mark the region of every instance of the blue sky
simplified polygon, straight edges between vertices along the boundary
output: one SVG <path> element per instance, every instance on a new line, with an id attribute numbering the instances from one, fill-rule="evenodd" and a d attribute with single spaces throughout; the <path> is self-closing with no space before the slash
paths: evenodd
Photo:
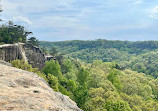
<path id="1" fill-rule="evenodd" d="M 98 39 L 121 40 L 128 40 L 132 41 L 143 40 L 158 40 L 158 0 L 3 0 L 1 1 L 3 11 L 0 17 L 6 22 L 10 20 L 14 21 L 16 24 L 25 25 L 26 29 L 33 32 L 33 36 L 37 37 L 40 40 L 51 41 L 76 40 L 91 40 Z"/>

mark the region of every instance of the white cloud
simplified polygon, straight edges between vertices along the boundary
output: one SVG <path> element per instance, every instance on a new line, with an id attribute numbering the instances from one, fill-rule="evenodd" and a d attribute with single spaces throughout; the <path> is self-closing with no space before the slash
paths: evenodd
<path id="1" fill-rule="evenodd" d="M 153 14 L 158 13 L 158 6 L 156 6 L 156 7 L 152 9 L 152 12 Z"/>
<path id="2" fill-rule="evenodd" d="M 154 9 L 148 10 L 150 14 L 148 15 L 153 19 L 158 20 L 158 6 L 157 6 L 153 8 Z"/>
<path id="3" fill-rule="evenodd" d="M 130 3 L 130 5 L 140 5 L 145 2 L 142 0 L 128 0 L 128 3 Z"/>
<path id="4" fill-rule="evenodd" d="M 26 23 L 30 25 L 33 23 L 26 17 L 20 16 L 15 16 L 17 17 L 13 17 L 13 21 L 22 22 Z"/>
<path id="5" fill-rule="evenodd" d="M 133 4 L 138 5 L 144 3 L 141 1 L 137 1 Z"/>

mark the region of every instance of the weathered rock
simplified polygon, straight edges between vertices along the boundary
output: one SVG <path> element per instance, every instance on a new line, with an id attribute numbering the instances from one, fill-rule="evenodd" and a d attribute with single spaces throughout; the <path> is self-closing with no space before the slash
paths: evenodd
<path id="1" fill-rule="evenodd" d="M 46 59 L 45 58 L 45 54 L 43 54 L 41 50 L 37 47 L 34 46 L 30 44 L 25 44 L 24 46 L 25 50 L 25 54 L 28 61 L 28 63 L 29 63 L 35 68 L 37 68 L 42 69 L 44 67 Z"/>
<path id="2" fill-rule="evenodd" d="M 10 44 L 0 45 L 0 60 L 3 60 L 8 62 L 11 61 L 18 59 L 23 59 L 33 66 L 35 68 L 43 69 L 42 68 L 44 67 L 45 63 L 45 56 L 38 47 L 36 47 L 30 44 L 18 43 L 14 44 Z"/>
<path id="3" fill-rule="evenodd" d="M 3 60 L 9 62 L 7 61 L 12 61 L 16 59 L 22 59 L 22 55 L 19 47 L 18 44 L 7 44 L 3 45 L 0 45 L 0 60 Z M 22 43 L 21 45 L 23 45 Z"/>
<path id="4" fill-rule="evenodd" d="M 0 111 L 12 110 L 13 111 L 83 111 L 77 107 L 76 103 L 69 99 L 70 98 L 58 92 L 55 92 L 50 88 L 45 80 L 34 73 L 25 71 L 12 67 L 0 64 Z"/>
<path id="5" fill-rule="evenodd" d="M 12 64 L 2 60 L 0 60 L 0 64 L 7 65 L 7 66 L 11 66 L 12 68 Z"/>
<path id="6" fill-rule="evenodd" d="M 45 57 L 47 61 L 54 60 L 56 60 L 56 58 L 50 55 L 46 55 Z"/>

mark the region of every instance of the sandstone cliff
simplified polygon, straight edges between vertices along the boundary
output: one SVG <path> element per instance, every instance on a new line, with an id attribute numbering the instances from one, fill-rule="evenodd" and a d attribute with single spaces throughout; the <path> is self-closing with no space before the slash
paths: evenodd
<path id="1" fill-rule="evenodd" d="M 0 45 L 0 60 L 3 60 L 9 62 L 7 61 L 12 61 L 18 59 L 23 59 L 33 66 L 35 68 L 43 69 L 42 68 L 44 67 L 45 63 L 45 56 L 38 47 L 36 47 L 30 44 L 18 43 L 14 44 L 10 44 Z"/>
<path id="2" fill-rule="evenodd" d="M 31 72 L 24 71 L 16 68 L 0 64 L 0 111 L 4 111 L 8 110 L 13 111 L 81 111 L 83 110 L 79 109 L 73 101 L 68 98 L 70 97 L 65 96 L 58 92 L 54 92 L 47 84 L 44 79 L 40 77 L 36 74 Z"/>

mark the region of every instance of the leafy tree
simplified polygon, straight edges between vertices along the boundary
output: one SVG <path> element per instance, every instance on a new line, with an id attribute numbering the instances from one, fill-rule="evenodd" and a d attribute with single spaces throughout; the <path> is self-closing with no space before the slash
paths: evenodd
<path id="1" fill-rule="evenodd" d="M 60 92 L 65 95 L 70 96 L 70 94 L 67 90 L 66 88 L 59 84 L 59 86 L 58 87 Z"/>
<path id="2" fill-rule="evenodd" d="M 48 77 L 48 82 L 51 88 L 55 91 L 59 91 L 58 86 L 59 85 L 58 82 L 58 78 L 52 75 L 53 74 L 48 74 L 47 79 Z"/>
<path id="3" fill-rule="evenodd" d="M 46 47 L 42 47 L 41 50 L 43 53 L 47 55 L 48 53 Z"/>
<path id="4" fill-rule="evenodd" d="M 89 74 L 90 73 L 83 68 L 81 68 L 77 76 L 77 80 L 80 84 L 80 85 L 85 87 L 86 85 L 86 84 Z"/>
<path id="5" fill-rule="evenodd" d="M 120 73 L 118 70 L 114 69 L 112 69 L 107 78 L 108 78 L 108 80 L 112 82 L 112 84 L 116 87 L 119 92 L 121 91 L 123 86 L 122 85 L 120 80 L 118 76 Z"/>
<path id="6" fill-rule="evenodd" d="M 0 42 L 3 43 L 14 43 L 21 42 L 25 43 L 26 41 L 27 36 L 33 33 L 31 32 L 26 31 L 24 27 L 20 25 L 13 25 L 15 24 L 11 21 L 9 21 L 8 24 L 4 24 L 0 26 Z"/>
<path id="7" fill-rule="evenodd" d="M 52 74 L 56 77 L 59 77 L 59 79 L 62 75 L 59 63 L 57 62 L 59 61 L 49 60 L 51 61 L 47 61 L 45 66 L 42 71 L 43 73 L 48 74 Z"/>
<path id="8" fill-rule="evenodd" d="M 89 96 L 88 93 L 88 89 L 85 87 L 79 85 L 76 89 L 74 93 L 74 99 L 77 103 L 79 107 L 83 108 L 85 103 L 86 103 Z"/>
<path id="9" fill-rule="evenodd" d="M 39 45 L 39 41 L 34 37 L 30 37 L 32 38 L 29 38 L 27 42 L 35 46 L 38 46 Z"/>
<path id="10" fill-rule="evenodd" d="M 131 108 L 130 108 L 128 103 L 124 101 L 120 100 L 114 100 L 116 101 L 112 100 L 108 100 L 105 104 L 105 109 L 106 107 L 107 111 L 132 111 Z"/>
<path id="11" fill-rule="evenodd" d="M 100 111 L 107 111 L 104 107 L 105 101 L 102 97 L 96 96 L 98 97 L 92 98 L 87 102 L 85 103 L 84 108 L 86 111 L 97 111 L 95 110 Z"/>
<path id="12" fill-rule="evenodd" d="M 69 80 L 67 84 L 67 89 L 71 91 L 72 92 L 74 92 L 76 90 L 77 86 L 74 80 Z"/>
<path id="13" fill-rule="evenodd" d="M 55 47 L 51 47 L 50 52 L 51 55 L 53 56 L 57 56 L 58 51 L 57 50 Z"/>
<path id="14" fill-rule="evenodd" d="M 62 63 L 64 59 L 63 54 L 59 54 L 55 57 L 56 59 L 57 61 L 58 59 L 59 64 L 63 64 Z"/>
<path id="15" fill-rule="evenodd" d="M 64 63 L 61 64 L 61 70 L 63 74 L 65 74 L 72 71 L 73 69 L 74 71 L 73 67 L 74 68 L 73 64 L 70 60 L 66 60 L 62 62 Z"/>

